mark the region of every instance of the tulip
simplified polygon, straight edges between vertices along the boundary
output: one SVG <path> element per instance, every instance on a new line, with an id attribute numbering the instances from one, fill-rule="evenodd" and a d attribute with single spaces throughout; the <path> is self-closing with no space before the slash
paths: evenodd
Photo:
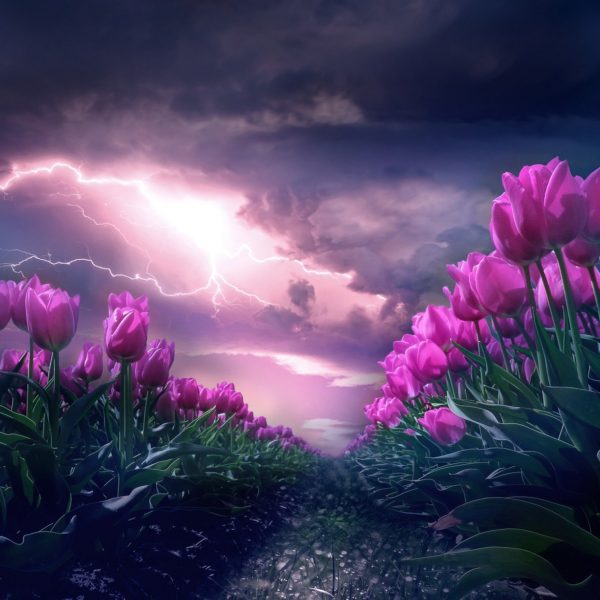
<path id="1" fill-rule="evenodd" d="M 109 294 L 108 299 L 109 314 L 118 308 L 131 308 L 135 309 L 141 313 L 148 313 L 149 310 L 148 305 L 148 300 L 147 296 L 141 296 L 135 299 L 130 292 L 125 291 L 118 295 L 113 293 Z"/>
<path id="2" fill-rule="evenodd" d="M 582 188 L 586 196 L 587 219 L 582 234 L 585 239 L 593 243 L 600 243 L 600 167 L 588 176 L 582 184 Z"/>
<path id="3" fill-rule="evenodd" d="M 498 256 L 487 256 L 479 263 L 470 276 L 470 283 L 475 292 L 480 305 L 492 315 L 506 316 L 517 315 L 526 302 L 527 298 L 526 284 L 522 270 L 515 265 Z"/>
<path id="4" fill-rule="evenodd" d="M 444 294 L 450 303 L 454 316 L 462 321 L 477 321 L 486 316 L 480 308 L 474 308 L 466 301 L 461 287 L 457 284 L 452 292 L 450 290 L 446 285 L 443 289 Z"/>
<path id="5" fill-rule="evenodd" d="M 408 347 L 420 341 L 416 335 L 407 333 L 402 336 L 401 340 L 394 341 L 393 346 L 393 351 L 398 354 L 403 354 Z"/>
<path id="6" fill-rule="evenodd" d="M 25 302 L 28 289 L 32 289 L 37 292 L 42 292 L 51 289 L 50 284 L 41 284 L 37 275 L 35 275 L 29 279 L 24 280 L 18 283 L 13 290 L 12 319 L 15 326 L 22 330 L 27 331 L 28 329 L 27 324 L 26 309 Z"/>
<path id="7" fill-rule="evenodd" d="M 60 370 L 60 379 L 61 385 L 71 392 L 74 396 L 78 398 L 84 395 L 86 391 L 86 383 L 75 374 L 73 366 Z"/>
<path id="8" fill-rule="evenodd" d="M 166 390 L 161 393 L 156 403 L 155 408 L 156 413 L 162 421 L 173 421 L 178 410 L 178 404 L 173 395 L 171 390 L 167 388 Z"/>
<path id="9" fill-rule="evenodd" d="M 134 308 L 116 308 L 104 321 L 104 335 L 106 351 L 109 357 L 116 361 L 123 362 L 133 362 L 138 360 L 145 354 L 148 330 L 148 318 Z"/>
<path id="10" fill-rule="evenodd" d="M 183 410 L 184 414 L 188 417 L 191 415 L 195 416 L 199 402 L 199 389 L 197 381 L 192 378 L 173 378 L 172 380 L 171 389 L 173 396 L 179 408 Z"/>
<path id="11" fill-rule="evenodd" d="M 12 281 L 0 281 L 0 330 L 6 327 L 12 316 L 13 305 L 13 301 L 15 294 L 16 284 Z"/>
<path id="12" fill-rule="evenodd" d="M 517 179 L 511 172 L 503 174 L 503 184 L 508 199 L 511 205 L 515 223 L 520 235 L 534 245 L 550 249 L 562 247 L 578 236 L 583 229 L 587 216 L 587 205 L 584 192 L 580 184 L 571 174 L 566 161 L 559 161 L 553 169 L 543 165 L 524 166 Z"/>
<path id="13" fill-rule="evenodd" d="M 465 371 L 469 368 L 469 363 L 464 355 L 459 349 L 455 347 L 450 350 L 447 354 L 449 370 L 453 372 L 460 372 Z"/>
<path id="14" fill-rule="evenodd" d="M 541 258 L 548 251 L 539 243 L 533 243 L 521 235 L 516 225 L 511 205 L 505 193 L 493 202 L 490 226 L 490 234 L 495 247 L 499 254 L 508 260 L 516 264 L 523 265 L 529 264 Z"/>
<path id="15" fill-rule="evenodd" d="M 78 378 L 86 382 L 90 382 L 98 379 L 102 376 L 103 368 L 103 352 L 100 344 L 94 344 L 90 342 L 84 342 L 82 349 L 73 368 L 73 375 Z"/>
<path id="16" fill-rule="evenodd" d="M 134 369 L 140 384 L 149 387 L 156 387 L 166 385 L 169 375 L 170 369 L 174 361 L 175 353 L 174 343 L 167 344 L 166 340 L 163 339 L 159 340 L 154 340 L 140 360 L 135 364 Z"/>
<path id="17" fill-rule="evenodd" d="M 416 336 L 421 340 L 430 340 L 434 342 L 444 350 L 449 350 L 452 346 L 453 333 L 456 327 L 456 318 L 450 309 L 445 306 L 438 306 L 428 305 L 425 311 L 414 316 L 412 320 L 412 329 Z"/>
<path id="18" fill-rule="evenodd" d="M 440 407 L 440 408 L 428 410 L 423 416 L 417 420 L 436 442 L 443 445 L 451 445 L 457 443 L 464 437 L 467 428 L 466 423 L 463 419 L 456 415 L 448 407 Z"/>
<path id="19" fill-rule="evenodd" d="M 61 289 L 49 289 L 42 291 L 37 291 L 32 287 L 28 287 L 25 300 L 27 328 L 34 342 L 40 347 L 55 352 L 59 351 L 68 345 L 75 333 L 78 320 L 80 299 L 78 295 L 72 297 Z"/>
<path id="20" fill-rule="evenodd" d="M 402 364 L 391 371 L 386 371 L 386 377 L 388 384 L 385 388 L 389 388 L 389 393 L 384 389 L 384 395 L 391 395 L 399 398 L 403 400 L 417 396 L 422 388 L 422 383 L 413 373 L 406 364 Z"/>
<path id="21" fill-rule="evenodd" d="M 568 260 L 580 267 L 592 267 L 597 263 L 600 256 L 600 245 L 587 241 L 580 237 L 572 241 L 564 247 L 564 253 Z"/>
<path id="22" fill-rule="evenodd" d="M 407 349 L 406 354 L 407 365 L 411 372 L 420 380 L 425 383 L 428 383 L 441 378 L 445 375 L 448 369 L 448 360 L 443 350 L 436 344 L 429 340 L 425 340 Z"/>
<path id="23" fill-rule="evenodd" d="M 472 309 L 476 311 L 482 311 L 478 299 L 471 285 L 470 276 L 473 270 L 486 256 L 479 252 L 472 252 L 467 255 L 466 261 L 459 261 L 456 265 L 451 264 L 447 265 L 447 271 L 460 289 L 461 300 Z M 464 320 L 477 320 L 486 315 L 480 312 L 477 318 L 464 318 L 454 311 L 457 317 Z"/>

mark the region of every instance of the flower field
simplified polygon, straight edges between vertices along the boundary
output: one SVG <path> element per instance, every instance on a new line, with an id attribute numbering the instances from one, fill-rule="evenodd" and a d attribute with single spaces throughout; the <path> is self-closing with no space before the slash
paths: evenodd
<path id="1" fill-rule="evenodd" d="M 255 415 L 233 383 L 222 382 L 209 389 L 193 378 L 171 376 L 176 347 L 162 338 L 149 341 L 150 317 L 148 298 L 110 293 L 102 345 L 85 342 L 75 363 L 64 367 L 60 356 L 77 331 L 80 299 L 37 278 L 0 282 L 0 330 L 11 321 L 23 332 L 24 348 L 3 350 L 0 361 L 0 570 L 5 573 L 54 573 L 78 559 L 124 554 L 157 515 L 169 513 L 174 523 L 186 511 L 232 517 L 259 505 L 268 492 L 304 480 L 295 514 L 305 513 L 303 529 L 315 539 L 300 536 L 294 514 L 284 517 L 294 534 L 279 536 L 283 554 L 296 556 L 290 561 L 255 559 L 263 581 L 272 581 L 262 598 L 285 598 L 289 590 L 340 598 L 414 597 L 417 592 L 394 574 L 422 568 L 433 582 L 436 568 L 456 573 L 439 597 L 459 599 L 505 579 L 523 596 L 583 600 L 598 597 L 600 574 L 600 294 L 596 264 L 600 255 L 600 168 L 585 179 L 572 175 L 567 162 L 556 159 L 502 176 L 504 191 L 491 205 L 490 235 L 495 249 L 489 256 L 475 251 L 447 269 L 454 287 L 444 289 L 448 305 L 430 305 L 412 318 L 412 327 L 380 362 L 386 381 L 379 396 L 363 409 L 369 423 L 336 464 L 340 472 L 325 486 L 332 459 L 324 459 L 286 426 L 269 426 L 265 418 Z M 387 522 L 409 524 L 436 540 L 425 555 L 398 553 L 398 562 L 371 560 L 372 550 L 363 545 L 353 560 L 362 567 L 369 561 L 386 583 L 378 588 L 366 574 L 356 581 L 336 567 L 335 546 L 365 538 L 365 528 L 387 527 Z M 332 549 L 322 566 L 323 530 Z M 310 582 L 294 578 L 295 564 L 303 573 Z M 311 500 L 311 484 L 320 498 Z M 292 551 L 287 540 L 299 540 Z M 392 546 L 381 544 L 382 556 Z"/>
<path id="2" fill-rule="evenodd" d="M 600 251 L 600 168 L 584 179 L 572 175 L 566 162 L 555 159 L 544 165 L 524 166 L 518 175 L 503 174 L 504 193 L 492 203 L 490 231 L 495 250 L 488 256 L 474 251 L 458 264 L 447 266 L 455 287 L 443 289 L 450 306 L 429 306 L 412 318 L 412 331 L 394 343 L 392 351 L 380 362 L 387 380 L 380 397 L 364 408 L 369 424 L 347 450 L 347 460 L 366 480 L 373 498 L 381 505 L 408 518 L 426 520 L 434 530 L 459 532 L 458 542 L 450 551 L 433 556 L 404 559 L 409 564 L 448 566 L 467 569 L 448 597 L 458 599 L 491 581 L 508 578 L 524 581 L 533 589 L 563 599 L 597 598 L 600 579 L 600 387 L 598 258 Z"/>

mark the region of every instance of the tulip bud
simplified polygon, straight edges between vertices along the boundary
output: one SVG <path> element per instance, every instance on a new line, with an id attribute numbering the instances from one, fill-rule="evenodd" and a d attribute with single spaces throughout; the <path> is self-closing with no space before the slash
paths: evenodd
<path id="1" fill-rule="evenodd" d="M 140 384 L 149 387 L 156 387 L 166 385 L 169 375 L 169 371 L 173 363 L 175 354 L 174 343 L 168 344 L 163 338 L 162 340 L 154 340 L 140 360 L 134 366 L 138 380 Z"/>
<path id="2" fill-rule="evenodd" d="M 102 347 L 98 344 L 93 344 L 90 342 L 84 342 L 82 349 L 73 368 L 73 375 L 76 377 L 88 382 L 96 380 L 102 376 L 103 368 L 103 354 Z"/>
<path id="3" fill-rule="evenodd" d="M 104 336 L 106 351 L 109 357 L 118 362 L 126 361 L 133 362 L 139 360 L 144 354 L 146 347 L 149 321 L 147 313 L 141 313 L 134 308 L 117 308 L 104 321 Z"/>
<path id="4" fill-rule="evenodd" d="M 26 293 L 25 302 L 27 329 L 36 344 L 45 349 L 52 351 L 58 351 L 67 346 L 74 336 L 77 326 L 80 300 L 78 295 L 72 297 L 61 289 L 48 289 L 40 292 L 29 286 Z"/>
<path id="5" fill-rule="evenodd" d="M 42 292 L 51 289 L 50 284 L 41 284 L 37 275 L 35 275 L 29 279 L 24 280 L 18 283 L 13 290 L 12 319 L 15 326 L 22 330 L 26 331 L 28 330 L 25 303 L 27 292 L 30 288 L 37 292 Z"/>
<path id="6" fill-rule="evenodd" d="M 418 421 L 436 442 L 443 445 L 451 445 L 457 443 L 464 437 L 467 428 L 466 423 L 463 419 L 456 415 L 447 407 L 428 410 Z"/>
<path id="7" fill-rule="evenodd" d="M 431 382 L 444 377 L 448 369 L 448 361 L 446 355 L 438 345 L 431 341 L 425 340 L 407 349 L 406 354 L 407 366 L 418 379 L 425 383 Z"/>

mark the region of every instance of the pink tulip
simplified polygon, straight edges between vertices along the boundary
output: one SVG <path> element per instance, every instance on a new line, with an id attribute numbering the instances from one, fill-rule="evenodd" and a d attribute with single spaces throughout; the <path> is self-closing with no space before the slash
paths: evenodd
<path id="1" fill-rule="evenodd" d="M 588 176 L 582 184 L 582 188 L 586 196 L 587 219 L 582 234 L 585 239 L 593 243 L 600 243 L 600 167 Z"/>
<path id="2" fill-rule="evenodd" d="M 194 413 L 198 410 L 199 396 L 199 389 L 197 381 L 192 378 L 173 378 L 171 381 L 171 391 L 174 398 L 177 403 L 178 407 L 184 411 L 187 416 L 190 412 Z"/>
<path id="3" fill-rule="evenodd" d="M 464 321 L 477 321 L 485 317 L 485 313 L 479 308 L 475 308 L 466 302 L 461 286 L 456 284 L 452 293 L 447 286 L 443 288 L 443 292 L 449 300 L 452 310 L 457 319 Z"/>
<path id="4" fill-rule="evenodd" d="M 42 292 L 51 289 L 50 284 L 41 284 L 37 275 L 35 275 L 28 280 L 23 280 L 17 284 L 13 291 L 12 319 L 15 326 L 22 330 L 27 331 L 28 329 L 27 324 L 26 309 L 25 302 L 28 289 L 32 289 L 37 292 Z"/>
<path id="5" fill-rule="evenodd" d="M 443 445 L 451 445 L 460 441 L 464 436 L 467 429 L 466 422 L 460 417 L 456 415 L 447 407 L 441 407 L 434 409 L 428 410 L 418 421 L 436 442 Z"/>
<path id="6" fill-rule="evenodd" d="M 403 354 L 407 348 L 420 340 L 416 335 L 407 333 L 402 336 L 401 340 L 394 341 L 393 346 L 393 351 L 398 354 Z"/>
<path id="7" fill-rule="evenodd" d="M 506 194 L 511 206 L 516 226 L 522 237 L 532 244 L 541 246 L 547 249 L 564 246 L 580 234 L 585 224 L 587 216 L 587 207 L 584 193 L 578 181 L 571 175 L 567 161 L 561 161 L 551 167 L 542 165 L 524 166 L 517 179 L 511 172 L 503 174 L 503 183 Z"/>
<path id="8" fill-rule="evenodd" d="M 591 279 L 587 269 L 581 268 L 576 266 L 567 259 L 565 262 L 576 308 L 578 308 L 585 304 L 592 304 L 594 301 Z M 558 309 L 561 310 L 565 307 L 565 297 L 563 284 L 558 263 L 554 256 L 550 255 L 544 261 L 544 270 L 550 289 L 552 297 Z M 545 290 L 542 285 L 538 284 L 535 291 L 535 297 L 538 308 L 542 316 L 549 317 L 550 313 L 547 296 Z"/>
<path id="9" fill-rule="evenodd" d="M 564 254 L 574 264 L 581 267 L 589 267 L 593 266 L 597 263 L 600 256 L 600 245 L 586 241 L 586 240 L 580 237 L 572 241 L 564 247 Z"/>
<path id="10" fill-rule="evenodd" d="M 82 349 L 73 368 L 73 376 L 83 380 L 89 382 L 99 379 L 102 375 L 103 369 L 103 352 L 100 344 L 94 344 L 90 342 L 84 342 Z"/>
<path id="11" fill-rule="evenodd" d="M 469 364 L 466 358 L 462 352 L 458 348 L 454 347 L 447 354 L 449 370 L 453 372 L 462 372 L 468 370 Z"/>
<path id="12" fill-rule="evenodd" d="M 470 276 L 473 270 L 486 256 L 479 252 L 472 252 L 467 255 L 466 260 L 458 262 L 456 265 L 451 264 L 447 265 L 447 271 L 460 289 L 460 294 L 464 302 L 472 309 L 476 310 L 481 310 L 478 299 L 471 285 Z M 464 319 L 455 311 L 456 316 L 464 320 L 477 320 L 486 315 L 481 314 L 477 319 Z"/>
<path id="13" fill-rule="evenodd" d="M 444 352 L 438 345 L 431 341 L 425 340 L 407 349 L 406 354 L 407 365 L 411 372 L 420 380 L 425 383 L 428 383 L 441 378 L 445 375 L 448 369 L 448 361 Z"/>
<path id="14" fill-rule="evenodd" d="M 518 314 L 521 309 L 527 301 L 527 291 L 523 271 L 515 265 L 498 256 L 488 256 L 481 260 L 470 275 L 470 284 L 475 293 L 480 305 L 492 315 L 509 316 Z"/>
<path id="15" fill-rule="evenodd" d="M 173 342 L 169 344 L 163 339 L 158 339 L 151 342 L 145 353 L 139 361 L 135 363 L 134 367 L 139 383 L 144 386 L 151 387 L 157 387 L 166 385 L 169 375 L 170 369 L 174 361 L 175 353 L 175 347 Z"/>
<path id="16" fill-rule="evenodd" d="M 166 422 L 174 420 L 179 408 L 177 403 L 170 389 L 167 389 L 161 393 L 157 402 L 156 401 L 155 409 L 156 413 L 161 420 Z"/>
<path id="17" fill-rule="evenodd" d="M 25 303 L 27 326 L 28 332 L 38 346 L 51 351 L 58 351 L 67 346 L 74 336 L 77 327 L 80 299 L 78 295 L 72 297 L 61 289 L 49 289 L 42 291 L 36 291 L 33 287 L 29 287 L 26 294 Z"/>
<path id="18" fill-rule="evenodd" d="M 386 371 L 386 377 L 389 387 L 390 393 L 386 394 L 386 390 L 383 391 L 385 395 L 392 395 L 403 400 L 417 396 L 422 388 L 422 383 L 416 377 L 406 364 L 402 364 L 391 371 Z"/>
<path id="19" fill-rule="evenodd" d="M 65 369 L 60 369 L 60 383 L 78 398 L 84 395 L 86 391 L 86 383 L 74 374 L 74 367 L 68 367 Z"/>
<path id="20" fill-rule="evenodd" d="M 0 330 L 6 327 L 12 316 L 13 306 L 16 289 L 16 284 L 12 281 L 0 281 Z"/>
<path id="21" fill-rule="evenodd" d="M 452 341 L 456 327 L 456 318 L 451 309 L 445 306 L 440 306 L 428 305 L 425 311 L 421 313 L 417 313 L 412 320 L 412 329 L 416 336 L 421 340 L 431 340 L 447 352 L 452 346 Z"/>
<path id="22" fill-rule="evenodd" d="M 108 297 L 108 302 L 109 314 L 118 308 L 131 308 L 135 309 L 141 313 L 147 313 L 149 312 L 147 296 L 141 296 L 135 299 L 130 292 L 125 291 L 119 294 L 110 293 Z"/>
<path id="23" fill-rule="evenodd" d="M 490 226 L 490 233 L 495 247 L 499 254 L 511 262 L 522 265 L 530 264 L 543 256 L 548 251 L 539 243 L 533 243 L 521 235 L 516 225 L 511 205 L 506 194 L 502 194 L 493 202 Z"/>
<path id="24" fill-rule="evenodd" d="M 123 361 L 134 362 L 140 359 L 144 354 L 146 347 L 148 331 L 148 322 L 147 313 L 141 313 L 134 308 L 117 308 L 110 313 L 108 318 L 104 320 L 104 338 L 106 351 L 109 357 L 116 361 Z"/>

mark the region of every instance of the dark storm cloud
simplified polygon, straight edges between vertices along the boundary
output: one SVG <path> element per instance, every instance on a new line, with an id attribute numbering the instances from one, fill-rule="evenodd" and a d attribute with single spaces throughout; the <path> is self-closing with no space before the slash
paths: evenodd
<path id="1" fill-rule="evenodd" d="M 376 324 L 357 308 L 333 334 L 332 348 L 360 332 L 374 346 L 383 326 L 419 307 L 446 282 L 444 266 L 474 249 L 488 250 L 487 221 L 490 201 L 498 192 L 501 171 L 518 169 L 522 163 L 546 161 L 558 152 L 571 161 L 576 171 L 586 174 L 600 161 L 600 47 L 597 43 L 600 5 L 585 1 L 419 0 L 309 0 L 249 2 L 212 2 L 139 0 L 74 2 L 21 0 L 0 6 L 0 174 L 12 162 L 55 153 L 80 161 L 115 162 L 131 158 L 203 174 L 230 183 L 247 197 L 239 217 L 281 239 L 281 253 L 352 274 L 351 288 L 388 297 Z M 255 316 L 255 324 L 267 331 L 312 331 L 309 319 L 284 308 L 266 307 Z M 290 301 L 304 312 L 305 301 L 291 290 Z"/>
<path id="2" fill-rule="evenodd" d="M 304 279 L 293 281 L 289 281 L 288 294 L 293 305 L 297 307 L 305 314 L 309 314 L 311 309 L 311 304 L 315 301 L 316 295 L 314 286 L 308 281 Z"/>

